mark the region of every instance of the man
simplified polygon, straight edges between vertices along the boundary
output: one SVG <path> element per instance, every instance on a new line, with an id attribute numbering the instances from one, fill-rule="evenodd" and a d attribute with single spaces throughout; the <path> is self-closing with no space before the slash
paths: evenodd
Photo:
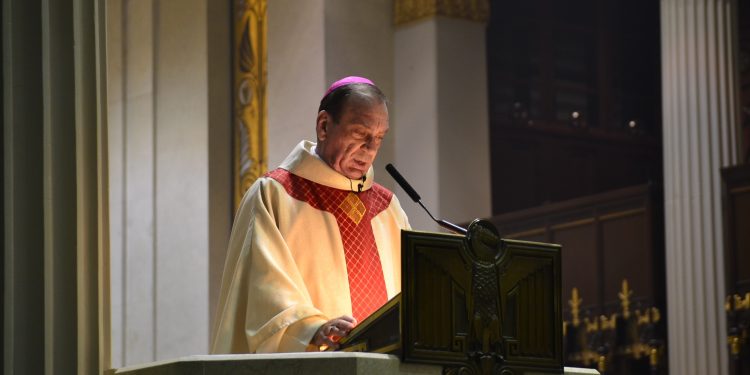
<path id="1" fill-rule="evenodd" d="M 400 292 L 400 230 L 410 228 L 407 219 L 394 194 L 373 181 L 372 164 L 389 127 L 388 112 L 385 96 L 371 81 L 360 77 L 348 77 L 334 83 L 322 98 L 316 121 L 317 143 L 302 141 L 279 167 L 256 181 L 244 197 L 234 223 L 221 287 L 212 353 L 239 353 L 309 351 L 337 345 L 337 340 L 347 335 L 356 324 Z"/>

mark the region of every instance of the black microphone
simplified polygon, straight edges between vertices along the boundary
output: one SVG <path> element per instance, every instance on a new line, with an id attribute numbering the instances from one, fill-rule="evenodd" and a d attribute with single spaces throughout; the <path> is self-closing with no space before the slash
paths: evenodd
<path id="1" fill-rule="evenodd" d="M 395 168 L 392 164 L 387 164 L 385 168 L 386 170 L 409 196 L 413 201 L 417 203 L 427 212 L 431 219 L 444 228 L 449 230 L 458 234 L 466 235 L 467 231 L 466 229 L 442 219 L 436 219 L 424 205 L 422 204 L 420 196 Z"/>
<path id="2" fill-rule="evenodd" d="M 357 185 L 358 189 L 358 193 L 361 193 L 364 186 L 364 184 L 366 180 L 366 175 L 363 175 L 361 179 L 363 181 Z"/>

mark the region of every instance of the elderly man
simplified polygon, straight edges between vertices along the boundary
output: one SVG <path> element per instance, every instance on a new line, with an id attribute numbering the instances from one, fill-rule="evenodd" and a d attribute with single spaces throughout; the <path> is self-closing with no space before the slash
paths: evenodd
<path id="1" fill-rule="evenodd" d="M 317 143 L 301 141 L 279 167 L 257 180 L 245 195 L 234 222 L 222 283 L 212 353 L 241 353 L 307 351 L 335 346 L 338 339 L 347 335 L 353 327 L 400 291 L 400 231 L 409 227 L 407 218 L 393 193 L 373 182 L 372 164 L 389 127 L 388 111 L 385 96 L 371 81 L 360 77 L 348 77 L 334 83 L 322 98 L 316 121 Z"/>

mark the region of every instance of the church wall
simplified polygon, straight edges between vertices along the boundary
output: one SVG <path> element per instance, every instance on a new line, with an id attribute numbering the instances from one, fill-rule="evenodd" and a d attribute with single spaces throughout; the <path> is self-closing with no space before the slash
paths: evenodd
<path id="1" fill-rule="evenodd" d="M 209 314 L 211 337 L 213 337 L 213 322 L 220 289 L 229 237 L 234 213 L 233 192 L 232 186 L 233 178 L 233 144 L 231 74 L 232 29 L 226 26 L 231 15 L 230 10 L 232 3 L 228 1 L 212 1 L 207 3 L 207 52 L 210 57 L 208 61 L 208 143 L 209 167 L 208 175 L 209 253 Z"/>
<path id="2" fill-rule="evenodd" d="M 110 66 L 115 68 L 117 60 L 121 61 L 119 74 L 113 68 L 110 72 L 110 126 L 110 184 L 113 188 L 110 192 L 111 238 L 111 281 L 113 341 L 113 366 L 119 363 L 138 363 L 153 360 L 154 347 L 153 290 L 154 269 L 153 260 L 153 207 L 154 203 L 153 182 L 154 149 L 153 144 L 153 7 L 150 2 L 121 1 L 109 7 L 112 12 L 118 12 L 121 24 L 119 29 L 113 28 L 115 22 L 110 22 L 110 44 L 115 44 L 113 38 L 120 33 L 121 46 L 110 45 Z M 112 51 L 119 51 L 119 56 L 112 55 Z"/>
<path id="3" fill-rule="evenodd" d="M 398 27 L 395 33 L 395 70 L 394 77 L 397 99 L 394 106 L 396 123 L 403 124 L 394 131 L 396 164 L 401 173 L 419 193 L 424 204 L 435 214 L 440 212 L 438 177 L 435 172 L 438 168 L 438 123 L 437 92 L 438 88 L 437 43 L 435 39 L 437 24 L 434 20 L 427 20 Z M 396 192 L 409 219 L 412 228 L 422 230 L 437 230 L 437 227 L 418 205 L 413 202 L 399 187 Z"/>
<path id="4" fill-rule="evenodd" d="M 440 133 L 439 140 L 440 154 L 439 180 L 440 192 L 440 215 L 458 222 L 469 222 L 475 218 L 491 216 L 491 206 L 489 152 L 490 142 L 488 138 L 489 130 L 487 91 L 486 45 L 485 40 L 486 24 L 461 19 L 441 18 L 435 19 L 438 23 L 437 36 L 439 41 L 437 54 L 438 66 L 438 113 Z"/>
<path id="5" fill-rule="evenodd" d="M 423 202 L 434 215 L 455 222 L 468 222 L 475 218 L 489 216 L 491 212 L 490 202 L 489 155 L 485 44 L 485 23 L 436 16 L 398 26 L 395 35 L 395 62 L 396 122 L 402 125 L 396 129 L 395 158 L 401 171 L 421 196 Z M 423 230 L 437 230 L 436 224 L 404 194 L 400 196 L 413 228 Z"/>
<path id="6" fill-rule="evenodd" d="M 112 363 L 115 367 L 208 352 L 211 322 L 216 296 L 209 291 L 213 286 L 218 290 L 231 220 L 231 162 L 229 64 L 229 4 L 201 0 L 152 2 L 121 0 L 108 3 L 109 18 L 108 29 L 109 71 L 111 222 Z"/>
<path id="7" fill-rule="evenodd" d="M 208 169 L 209 165 L 208 144 L 208 103 L 206 19 L 206 2 L 202 0 L 162 0 L 157 3 L 156 23 L 159 28 L 156 35 L 155 116 L 156 129 L 155 136 L 155 250 L 154 254 L 156 353 L 157 359 L 178 357 L 182 355 L 207 352 L 209 327 L 208 304 Z"/>
<path id="8" fill-rule="evenodd" d="M 110 182 L 109 188 L 110 200 L 109 208 L 110 212 L 110 289 L 111 311 L 112 358 L 114 363 L 121 364 L 123 353 L 122 337 L 123 319 L 122 271 L 123 257 L 123 181 L 122 177 L 124 161 L 122 157 L 124 148 L 123 135 L 123 115 L 124 111 L 123 92 L 123 65 L 122 32 L 123 26 L 122 7 L 122 0 L 113 0 L 109 3 L 107 18 L 107 50 L 108 68 L 107 97 L 109 150 L 109 167 L 108 171 Z"/>
<path id="9" fill-rule="evenodd" d="M 385 170 L 384 165 L 395 162 L 395 135 L 398 124 L 394 120 L 394 102 L 398 100 L 394 95 L 394 51 L 393 2 L 389 0 L 375 0 L 364 2 L 353 2 L 349 0 L 325 0 L 325 76 L 326 86 L 345 76 L 358 75 L 368 77 L 380 88 L 390 101 L 389 111 L 390 117 L 389 132 L 382 144 L 375 163 L 375 180 L 391 190 L 396 184 Z"/>
<path id="10" fill-rule="evenodd" d="M 319 102 L 327 84 L 325 80 L 324 13 L 325 0 L 296 1 L 292 0 L 268 1 L 268 168 L 272 169 L 278 166 L 301 139 L 315 140 L 315 121 Z"/>

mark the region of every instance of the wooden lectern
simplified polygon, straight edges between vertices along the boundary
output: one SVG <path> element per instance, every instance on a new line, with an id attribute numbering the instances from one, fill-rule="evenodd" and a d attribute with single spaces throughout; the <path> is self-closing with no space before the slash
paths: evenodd
<path id="1" fill-rule="evenodd" d="M 340 342 L 340 350 L 396 354 L 405 362 L 442 365 L 444 374 L 488 374 L 511 375 L 530 373 L 563 374 L 560 245 L 500 239 L 495 227 L 489 221 L 475 220 L 469 227 L 467 236 L 413 231 L 402 231 L 402 292 L 365 320 Z"/>

